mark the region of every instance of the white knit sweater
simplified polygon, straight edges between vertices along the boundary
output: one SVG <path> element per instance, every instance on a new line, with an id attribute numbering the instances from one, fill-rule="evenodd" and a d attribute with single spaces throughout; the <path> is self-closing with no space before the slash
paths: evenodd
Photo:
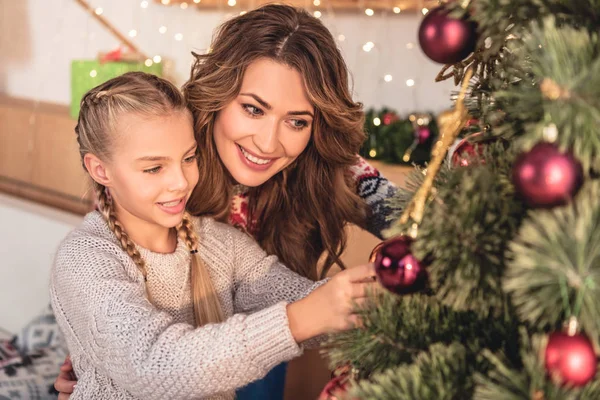
<path id="1" fill-rule="evenodd" d="M 96 211 L 86 216 L 81 226 L 69 234 L 59 247 L 51 275 L 51 301 L 59 325 L 66 338 L 78 382 L 71 399 L 233 399 L 235 389 L 262 377 L 276 365 L 300 355 L 302 350 L 292 337 L 288 324 L 286 305 L 305 296 L 321 284 L 303 278 L 281 265 L 275 256 L 267 256 L 252 238 L 227 225 L 205 218 L 193 220 L 200 239 L 199 254 L 207 265 L 221 302 L 226 319 L 223 323 L 207 325 L 194 329 L 189 280 L 190 252 L 180 240 L 174 254 L 160 254 L 139 248 L 148 268 L 148 279 L 146 283 L 132 260 L 121 248 L 102 216 Z M 154 305 L 146 300 L 146 284 Z"/>

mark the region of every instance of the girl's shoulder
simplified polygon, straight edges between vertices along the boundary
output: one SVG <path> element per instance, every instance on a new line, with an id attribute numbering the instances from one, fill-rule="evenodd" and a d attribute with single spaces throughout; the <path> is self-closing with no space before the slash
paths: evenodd
<path id="1" fill-rule="evenodd" d="M 230 224 L 218 221 L 210 217 L 192 217 L 192 221 L 196 231 L 199 236 L 200 241 L 209 240 L 224 243 L 229 243 L 241 235 L 245 235 L 244 233 Z"/>
<path id="2" fill-rule="evenodd" d="M 102 267 L 112 266 L 110 274 L 121 274 L 125 272 L 135 277 L 138 273 L 131 259 L 122 248 L 106 222 L 99 212 L 95 211 L 86 215 L 82 223 L 68 234 L 59 245 L 54 259 L 53 268 L 54 274 L 76 274 L 80 276 L 96 276 L 102 272 L 107 272 Z"/>

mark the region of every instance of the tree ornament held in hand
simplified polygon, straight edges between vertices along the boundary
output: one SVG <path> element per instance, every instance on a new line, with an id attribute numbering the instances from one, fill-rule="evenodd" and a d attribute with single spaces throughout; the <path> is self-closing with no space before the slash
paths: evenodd
<path id="1" fill-rule="evenodd" d="M 581 333 L 575 333 L 572 335 L 566 332 L 555 332 L 550 335 L 545 352 L 545 367 L 550 376 L 555 379 L 561 384 L 576 386 L 584 386 L 593 379 L 596 373 L 597 361 L 593 346 L 587 336 Z"/>
<path id="2" fill-rule="evenodd" d="M 443 64 L 454 64 L 463 60 L 476 49 L 477 31 L 475 23 L 464 18 L 460 19 L 456 19 L 449 16 L 447 8 L 442 5 L 428 12 L 421 24 L 419 30 L 419 41 L 422 51 L 433 61 Z"/>
<path id="3" fill-rule="evenodd" d="M 413 240 L 408 236 L 401 235 L 387 240 L 375 248 L 370 260 L 375 263 L 376 274 L 382 286 L 394 293 L 399 294 L 408 294 L 417 292 L 424 289 L 427 281 L 427 271 L 415 257 L 411 253 L 410 248 Z"/>
<path id="4" fill-rule="evenodd" d="M 529 206 L 535 208 L 549 208 L 565 204 L 576 194 L 583 182 L 583 170 L 581 164 L 569 152 L 562 153 L 554 144 L 543 142 L 537 144 L 529 151 L 520 155 L 513 167 L 513 182 L 517 191 Z"/>

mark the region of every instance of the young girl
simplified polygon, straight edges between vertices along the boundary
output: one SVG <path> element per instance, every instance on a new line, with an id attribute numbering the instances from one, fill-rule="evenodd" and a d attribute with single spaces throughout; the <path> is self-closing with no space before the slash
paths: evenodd
<path id="1" fill-rule="evenodd" d="M 57 320 L 68 344 L 74 369 L 79 379 L 72 398 L 115 399 L 233 398 L 235 389 L 263 376 L 274 366 L 302 353 L 301 343 L 325 333 L 348 329 L 358 322 L 352 311 L 354 303 L 362 303 L 368 290 L 374 287 L 372 265 L 365 265 L 342 272 L 327 282 L 313 282 L 297 275 L 279 264 L 275 256 L 267 256 L 250 237 L 231 227 L 207 218 L 190 217 L 185 210 L 186 203 L 198 180 L 197 151 L 191 116 L 179 91 L 165 80 L 142 73 L 129 73 L 94 88 L 84 96 L 76 131 L 83 164 L 94 182 L 100 210 L 88 214 L 81 226 L 68 235 L 59 247 L 51 275 L 51 301 Z"/>
<path id="2" fill-rule="evenodd" d="M 388 224 L 387 219 L 391 211 L 385 200 L 395 194 L 396 188 L 375 169 L 356 155 L 364 140 L 364 116 L 361 104 L 354 101 L 349 84 L 349 73 L 335 39 L 321 21 L 304 10 L 280 4 L 269 4 L 229 20 L 217 29 L 208 54 L 197 55 L 190 78 L 183 89 L 194 117 L 196 138 L 199 144 L 199 186 L 187 205 L 193 215 L 210 215 L 252 235 L 262 248 L 298 274 L 313 280 L 323 277 L 334 264 L 341 265 L 340 258 L 346 243 L 344 227 L 350 223 L 360 226 L 379 237 Z M 240 393 L 243 400 L 283 399 L 285 366 L 281 366 L 269 375 L 270 381 L 255 382 Z M 56 388 L 65 394 L 60 399 L 65 399 L 73 386 L 68 362 L 56 382 Z M 329 377 L 324 375 L 322 385 Z"/>

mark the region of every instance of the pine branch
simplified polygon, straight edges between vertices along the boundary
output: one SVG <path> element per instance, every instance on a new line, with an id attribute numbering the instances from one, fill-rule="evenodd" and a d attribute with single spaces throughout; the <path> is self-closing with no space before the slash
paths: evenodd
<path id="1" fill-rule="evenodd" d="M 557 142 L 564 148 L 572 148 L 576 157 L 583 163 L 585 169 L 591 167 L 600 168 L 600 161 L 597 156 L 600 152 L 600 136 L 597 129 L 600 124 L 600 42 L 597 34 L 591 34 L 586 30 L 576 30 L 570 27 L 557 27 L 555 19 L 550 17 L 541 25 L 534 24 L 522 44 L 513 46 L 513 64 L 525 67 L 528 75 L 514 75 L 514 79 L 517 83 L 493 93 L 495 98 L 505 114 L 509 117 L 504 124 L 496 129 L 497 133 L 523 137 L 519 143 L 521 147 L 527 148 L 538 142 L 546 139 L 545 128 L 552 123 L 557 127 L 558 133 Z"/>
<path id="2" fill-rule="evenodd" d="M 495 367 L 486 376 L 479 373 L 475 375 L 476 388 L 473 400 L 590 400 L 600 398 L 600 381 L 596 380 L 579 389 L 571 389 L 554 385 L 547 377 L 541 355 L 546 344 L 544 336 L 536 335 L 530 340 L 527 332 L 523 329 L 521 333 L 523 348 L 521 356 L 523 363 L 523 368 L 515 368 L 502 356 L 485 350 L 482 355 Z"/>
<path id="3" fill-rule="evenodd" d="M 505 255 L 506 247 L 517 231 L 524 214 L 523 204 L 515 199 L 510 178 L 514 154 L 509 150 L 505 152 L 503 143 L 495 143 L 487 147 L 484 165 L 456 168 L 450 171 L 443 186 L 438 187 L 435 199 L 427 208 L 419 230 L 419 235 L 413 246 L 413 253 L 418 259 L 431 262 L 428 267 L 431 287 L 440 301 L 456 310 L 471 310 L 484 314 L 505 312 L 506 298 L 502 289 L 502 278 L 506 262 Z"/>
<path id="4" fill-rule="evenodd" d="M 403 399 L 408 400 L 457 400 L 470 397 L 472 390 L 472 383 L 469 378 L 470 374 L 465 348 L 456 342 L 448 346 L 435 344 L 425 352 L 421 353 L 415 360 L 414 364 L 391 369 L 379 374 L 374 375 L 370 381 L 362 381 L 350 391 L 348 399 L 391 400 Z"/>
<path id="5" fill-rule="evenodd" d="M 579 319 L 585 332 L 597 343 L 600 332 L 600 202 L 600 182 L 592 181 L 582 188 L 575 202 L 568 206 L 547 211 L 532 212 L 521 228 L 518 236 L 510 246 L 512 260 L 507 268 L 504 286 L 505 290 L 511 294 L 512 302 L 517 308 L 520 318 L 541 329 L 550 327 L 558 329 L 569 316 L 569 308 L 575 312 L 580 297 L 580 310 Z"/>
<path id="6" fill-rule="evenodd" d="M 469 311 L 458 312 L 440 304 L 432 297 L 425 295 L 418 295 L 401 297 L 388 292 L 378 294 L 378 298 L 359 311 L 364 325 L 359 329 L 334 336 L 329 344 L 328 355 L 334 368 L 350 363 L 362 373 L 364 378 L 371 373 L 380 372 L 399 365 L 411 363 L 417 354 L 428 349 L 432 344 L 439 343 L 447 345 L 453 342 L 463 343 L 474 369 L 482 369 L 486 367 L 475 362 L 482 348 L 488 348 L 494 351 L 501 349 L 518 363 L 518 339 L 515 315 L 505 314 L 499 318 L 490 316 L 484 317 Z"/>

